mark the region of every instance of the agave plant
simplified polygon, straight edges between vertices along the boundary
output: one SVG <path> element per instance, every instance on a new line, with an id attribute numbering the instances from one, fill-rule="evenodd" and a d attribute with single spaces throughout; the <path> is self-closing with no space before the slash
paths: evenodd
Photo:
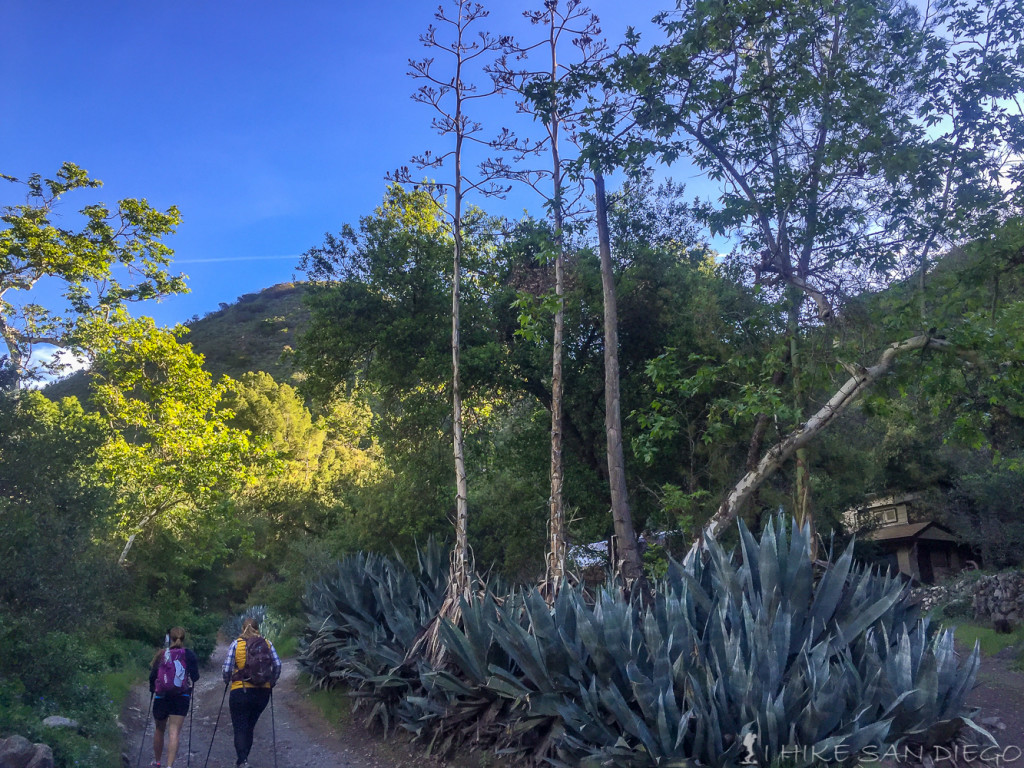
<path id="1" fill-rule="evenodd" d="M 841 747 L 846 753 L 908 741 L 939 744 L 972 720 L 963 703 L 978 668 L 977 649 L 963 666 L 956 661 L 950 632 L 936 633 L 917 613 L 900 581 L 856 564 L 848 547 L 819 576 L 810 565 L 810 532 L 779 520 L 770 522 L 759 541 L 741 524 L 739 550 L 730 554 L 709 540 L 706 558 L 671 564 L 666 576 L 654 584 L 654 598 L 648 605 L 627 597 L 610 582 L 590 598 L 566 585 L 550 607 L 535 589 L 502 594 L 480 589 L 475 600 L 463 602 L 461 624 L 441 623 L 439 635 L 445 649 L 445 665 L 436 669 L 409 652 L 441 602 L 444 572 L 439 555 L 420 556 L 418 575 L 396 561 L 367 554 L 340 562 L 337 575 L 311 588 L 307 601 L 311 621 L 303 662 L 321 685 L 346 681 L 386 725 L 394 718 L 442 752 L 466 742 L 557 765 L 633 766 L 730 765 L 752 756 L 761 765 Z"/>
<path id="2" fill-rule="evenodd" d="M 929 746 L 949 742 L 964 725 L 974 728 L 981 736 L 991 739 L 990 735 L 975 724 L 971 718 L 975 711 L 966 709 L 962 703 L 973 685 L 980 664 L 977 649 L 961 667 L 958 663 L 951 630 L 931 635 L 929 622 L 926 618 L 913 627 L 903 629 L 894 636 L 888 636 L 883 629 L 868 634 L 866 651 L 860 659 L 858 672 L 863 675 L 868 668 L 875 673 L 878 690 L 874 697 L 885 706 L 892 720 L 892 729 L 908 742 Z"/>
<path id="3" fill-rule="evenodd" d="M 564 732 L 559 708 L 566 696 L 571 695 L 584 671 L 580 641 L 562 642 L 568 636 L 575 636 L 575 611 L 564 607 L 569 602 L 581 599 L 581 592 L 566 588 L 555 601 L 561 609 L 552 610 L 537 590 L 517 591 L 499 598 L 489 591 L 473 602 L 463 602 L 463 620 L 460 628 L 445 622 L 441 635 L 446 651 L 447 667 L 423 672 L 425 695 L 405 702 L 406 727 L 429 739 L 432 746 L 443 752 L 458 744 L 470 743 L 479 748 L 490 748 L 538 761 L 550 754 Z M 560 626 L 558 621 L 569 619 L 571 627 Z"/>
<path id="4" fill-rule="evenodd" d="M 428 751 L 449 752 L 455 747 L 468 742 L 480 747 L 496 746 L 508 722 L 512 719 L 501 694 L 489 684 L 490 668 L 508 666 L 508 661 L 494 642 L 491 627 L 493 616 L 499 609 L 494 597 L 485 591 L 478 599 L 461 601 L 461 619 L 459 627 L 443 618 L 439 629 L 440 639 L 445 649 L 445 664 L 441 669 L 421 668 L 420 677 L 423 695 L 407 697 L 399 706 L 399 716 L 404 727 L 428 742 Z"/>
<path id="5" fill-rule="evenodd" d="M 265 605 L 255 605 L 248 608 L 243 612 L 233 616 L 223 624 L 222 631 L 226 637 L 234 638 L 241 634 L 243 622 L 247 619 L 252 618 L 256 619 L 262 635 L 273 643 L 279 643 L 285 627 L 285 622 Z"/>
<path id="6" fill-rule="evenodd" d="M 300 646 L 299 662 L 317 687 L 348 686 L 358 706 L 368 706 L 370 718 L 389 728 L 398 703 L 418 690 L 418 671 L 415 663 L 405 662 L 417 639 L 436 614 L 444 595 L 447 572 L 444 555 L 440 547 L 431 540 L 417 555 L 417 572 L 413 571 L 400 560 L 372 554 L 358 553 L 337 563 L 335 572 L 310 585 L 304 599 L 308 625 Z"/>
<path id="7" fill-rule="evenodd" d="M 740 561 L 709 541 L 707 559 L 672 565 L 666 579 L 659 583 L 653 607 L 639 613 L 633 626 L 618 624 L 618 637 L 606 631 L 603 655 L 613 658 L 619 672 L 598 674 L 561 708 L 566 730 L 559 752 L 566 763 L 635 766 L 671 765 L 693 760 L 716 767 L 738 762 L 748 748 L 764 766 L 786 755 L 821 755 L 841 746 L 846 753 L 909 739 L 930 740 L 947 737 L 969 719 L 963 703 L 977 670 L 977 650 L 963 667 L 957 667 L 948 631 L 928 642 L 928 622 L 919 622 L 900 582 L 854 564 L 850 547 L 816 580 L 809 559 L 809 531 L 792 526 L 791 534 L 781 519 L 768 525 L 759 543 L 741 523 Z"/>

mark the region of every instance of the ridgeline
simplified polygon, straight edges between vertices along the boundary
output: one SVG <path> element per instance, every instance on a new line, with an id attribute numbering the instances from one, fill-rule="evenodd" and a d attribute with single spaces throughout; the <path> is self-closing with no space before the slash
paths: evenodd
<path id="1" fill-rule="evenodd" d="M 296 384 L 301 377 L 294 365 L 294 349 L 299 338 L 308 325 L 310 314 L 302 299 L 309 291 L 309 284 L 288 282 L 275 285 L 256 293 L 244 294 L 231 304 L 222 303 L 219 309 L 208 313 L 202 318 L 197 317 L 183 324 L 190 331 L 180 339 L 205 357 L 204 368 L 211 373 L 215 381 L 225 374 L 236 379 L 248 371 L 261 371 L 269 374 L 280 383 Z M 85 401 L 89 377 L 83 372 L 77 372 L 47 386 L 44 391 L 52 399 L 73 396 Z"/>

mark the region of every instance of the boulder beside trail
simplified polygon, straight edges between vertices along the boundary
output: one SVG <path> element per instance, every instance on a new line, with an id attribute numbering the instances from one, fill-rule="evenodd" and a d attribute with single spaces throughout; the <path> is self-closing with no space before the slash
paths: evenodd
<path id="1" fill-rule="evenodd" d="M 15 735 L 4 739 L 0 739 L 0 768 L 54 768 L 54 760 L 51 748 L 44 744 L 34 744 L 24 737 Z"/>

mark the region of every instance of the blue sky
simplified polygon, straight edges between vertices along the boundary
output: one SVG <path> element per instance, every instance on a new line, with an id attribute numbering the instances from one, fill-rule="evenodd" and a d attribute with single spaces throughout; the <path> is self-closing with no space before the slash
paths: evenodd
<path id="1" fill-rule="evenodd" d="M 430 111 L 409 98 L 417 83 L 407 76 L 407 59 L 426 53 L 417 37 L 432 20 L 435 2 L 406 0 L 360 3 L 345 1 L 186 0 L 176 3 L 59 0 L 4 0 L 5 41 L 0 50 L 5 99 L 0 115 L 0 172 L 23 178 L 34 172 L 51 176 L 64 161 L 75 162 L 105 183 L 100 191 L 74 193 L 64 205 L 69 214 L 98 199 L 111 203 L 123 197 L 143 197 L 156 207 L 179 206 L 184 222 L 168 243 L 176 251 L 175 269 L 189 274 L 191 293 L 137 309 L 168 325 L 217 309 L 218 304 L 297 276 L 297 255 L 321 242 L 323 234 L 370 212 L 382 197 L 385 174 L 426 148 L 444 148 L 429 126 Z M 601 16 L 606 37 L 617 43 L 627 25 L 644 26 L 666 2 L 598 0 L 589 5 Z M 487 30 L 530 34 L 520 15 L 525 6 L 491 4 Z M 513 109 L 508 97 L 479 118 L 496 129 Z M 524 203 L 501 211 L 514 216 Z M 15 202 L 6 189 L 0 202 Z"/>

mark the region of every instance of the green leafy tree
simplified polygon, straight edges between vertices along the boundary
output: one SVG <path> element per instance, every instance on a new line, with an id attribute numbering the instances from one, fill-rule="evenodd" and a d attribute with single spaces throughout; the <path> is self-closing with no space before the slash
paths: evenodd
<path id="1" fill-rule="evenodd" d="M 22 733 L 51 745 L 57 766 L 102 759 L 114 761 L 120 741 L 115 722 L 116 710 L 106 690 L 104 675 L 114 659 L 119 666 L 132 657 L 128 647 L 113 627 L 132 599 L 131 580 L 115 563 L 117 549 L 111 538 L 111 496 L 95 469 L 100 449 L 109 437 L 109 428 L 98 414 L 85 412 L 73 397 L 55 403 L 36 390 L 0 392 L 0 645 L 0 728 L 5 733 Z M 57 735 L 39 723 L 56 710 L 79 723 L 77 733 Z"/>
<path id="2" fill-rule="evenodd" d="M 450 284 L 447 267 L 451 243 L 433 199 L 426 190 L 408 191 L 392 184 L 374 215 L 361 218 L 358 231 L 347 224 L 339 235 L 327 235 L 324 245 L 310 249 L 303 257 L 302 267 L 316 285 L 309 301 L 312 311 L 310 327 L 299 349 L 300 363 L 309 376 L 302 388 L 322 403 L 332 399 L 340 386 L 363 378 L 379 387 L 385 408 L 392 397 L 423 384 L 437 386 L 448 373 L 448 358 L 444 351 L 450 310 L 449 302 Z"/>
<path id="3" fill-rule="evenodd" d="M 347 227 L 304 255 L 304 268 L 317 284 L 310 297 L 311 325 L 298 350 L 300 363 L 309 376 L 303 386 L 323 406 L 347 401 L 344 392 L 357 390 L 373 410 L 370 438 L 380 452 L 379 475 L 352 500 L 352 519 L 346 519 L 345 528 L 356 533 L 357 544 L 389 550 L 398 540 L 404 549 L 432 533 L 443 534 L 443 521 L 456 504 L 442 457 L 451 438 L 452 418 L 445 397 L 450 379 L 451 236 L 442 213 L 426 189 L 408 190 L 393 184 L 375 214 L 361 218 L 358 228 Z M 464 218 L 468 234 L 463 241 L 463 265 L 474 277 L 461 291 L 461 313 L 465 323 L 461 354 L 462 381 L 470 430 L 477 428 L 477 409 L 484 408 L 497 383 L 496 362 L 500 358 L 488 302 L 496 287 L 490 269 L 493 250 L 487 238 L 472 233 L 489 231 L 494 223 L 472 208 Z"/>
<path id="4" fill-rule="evenodd" d="M 772 316 L 729 265 L 717 262 L 714 253 L 700 240 L 701 233 L 682 187 L 668 180 L 656 187 L 650 179 L 626 182 L 621 192 L 611 196 L 610 229 L 615 248 L 623 378 L 624 436 L 632 452 L 631 496 L 635 501 L 640 526 L 697 531 L 709 516 L 711 500 L 725 491 L 725 479 L 743 469 L 745 458 L 741 447 L 758 412 L 760 372 L 774 365 L 770 347 L 775 335 Z M 739 389 L 743 393 L 744 409 L 724 414 Z"/>
<path id="5" fill-rule="evenodd" d="M 881 382 L 876 393 L 864 402 L 852 426 L 872 435 L 876 491 L 908 490 L 921 493 L 936 515 L 977 549 L 986 565 L 1011 564 L 1019 555 L 1022 533 L 1008 501 L 1024 475 L 1024 343 L 1024 225 L 1016 218 L 986 237 L 949 252 L 930 272 L 929 281 L 935 294 L 947 298 L 930 309 L 937 335 L 970 354 L 967 363 L 951 370 L 943 356 L 925 354 Z M 863 339 L 862 344 L 913 326 L 919 314 L 914 285 L 905 285 L 862 299 L 857 323 L 849 321 L 849 333 Z M 843 434 L 854 430 L 844 425 Z"/>
<path id="6" fill-rule="evenodd" d="M 36 378 L 42 373 L 58 373 L 67 363 L 55 357 L 47 359 L 32 355 L 38 345 L 48 345 L 86 357 L 95 345 L 96 321 L 106 321 L 127 304 L 186 291 L 184 277 L 167 272 L 172 251 L 160 239 L 173 233 L 181 218 L 175 206 L 162 213 L 154 209 L 144 200 L 124 199 L 113 210 L 99 202 L 81 208 L 82 224 L 79 229 L 59 226 L 56 211 L 66 193 L 102 186 L 82 169 L 66 162 L 51 180 L 34 173 L 25 183 L 7 175 L 0 178 L 27 188 L 27 203 L 3 206 L 0 219 L 0 335 L 6 347 L 9 370 L 17 383 Z M 62 308 L 46 307 L 34 299 L 39 285 L 56 285 L 66 305 Z"/>
<path id="7" fill-rule="evenodd" d="M 921 289 L 938 250 L 993 226 L 1012 192 L 999 182 L 1019 176 L 1020 168 L 1006 165 L 1006 149 L 1020 140 L 1021 120 L 1007 109 L 1021 82 L 1021 62 L 1015 52 L 1022 26 L 1020 4 L 1005 1 L 985 6 L 964 0 L 941 3 L 935 13 L 923 16 L 908 3 L 877 0 L 815 4 L 789 0 L 768 5 L 754 2 L 686 2 L 660 19 L 669 41 L 643 53 L 636 39 L 611 68 L 611 80 L 636 103 L 632 114 L 639 128 L 616 148 L 622 162 L 644 163 L 651 154 L 667 163 L 685 155 L 721 186 L 720 204 L 706 211 L 713 232 L 731 235 L 737 244 L 735 257 L 747 265 L 755 282 L 789 298 L 789 355 L 787 375 L 800 416 L 795 428 L 770 447 L 726 496 L 708 530 L 718 529 L 740 509 L 764 480 L 803 449 L 845 409 L 909 353 L 953 348 L 928 332 L 928 307 L 922 291 L 917 334 L 891 341 L 874 362 L 843 362 L 850 376 L 815 410 L 806 395 L 811 384 L 801 346 L 811 320 L 804 304 L 813 304 L 815 322 L 833 323 L 844 297 L 898 274 L 917 274 Z M 798 517 L 811 522 L 809 485 L 797 493 Z"/>
<path id="8" fill-rule="evenodd" d="M 222 406 L 232 413 L 231 425 L 247 432 L 262 443 L 276 461 L 274 471 L 267 473 L 244 491 L 240 499 L 245 506 L 254 508 L 270 522 L 275 537 L 284 538 L 304 534 L 321 536 L 325 534 L 331 508 L 343 503 L 346 490 L 371 481 L 376 473 L 375 447 L 369 435 L 370 413 L 368 406 L 357 398 L 337 398 L 328 405 L 325 415 L 314 417 L 294 388 L 287 384 L 277 382 L 267 373 L 251 372 L 242 376 L 225 395 Z"/>
<path id="9" fill-rule="evenodd" d="M 113 523 L 110 512 L 111 495 L 95 470 L 103 447 L 110 438 L 110 428 L 98 414 L 85 412 L 74 397 L 54 403 L 37 391 L 0 394 L 0 544 L 5 552 L 0 561 L 0 614 L 29 622 L 35 632 L 49 632 L 55 628 L 96 627 L 109 620 L 110 597 L 119 585 L 107 544 Z"/>
<path id="10" fill-rule="evenodd" d="M 294 388 L 287 384 L 278 384 L 270 374 L 263 372 L 250 372 L 242 375 L 223 399 L 224 407 L 231 412 L 233 425 L 263 439 L 268 450 L 273 452 L 281 463 L 272 479 L 287 493 L 294 491 L 306 496 L 323 470 L 320 465 L 326 441 L 326 431 L 318 425 Z"/>
<path id="11" fill-rule="evenodd" d="M 266 372 L 252 372 L 242 375 L 225 394 L 220 406 L 231 413 L 230 426 L 247 431 L 274 460 L 250 485 L 233 495 L 237 515 L 248 522 L 253 544 L 230 559 L 230 575 L 236 600 L 246 596 L 247 603 L 267 603 L 288 615 L 297 615 L 306 583 L 317 576 L 325 563 L 354 549 L 371 545 L 352 525 L 354 502 L 381 479 L 377 444 L 370 434 L 371 411 L 360 395 L 338 396 L 314 415 L 291 385 L 277 382 Z"/>
<path id="12" fill-rule="evenodd" d="M 116 497 L 117 533 L 125 542 L 118 561 L 122 566 L 140 533 L 151 533 L 156 525 L 180 540 L 189 539 L 192 558 L 203 546 L 215 552 L 224 546 L 230 523 L 230 497 L 255 481 L 257 468 L 266 455 L 262 446 L 252 441 L 248 432 L 229 426 L 230 412 L 221 408 L 221 401 L 232 384 L 226 377 L 215 385 L 202 367 L 202 357 L 176 338 L 177 333 L 157 328 L 150 318 L 134 320 L 122 316 L 116 325 L 105 324 L 96 332 L 106 334 L 92 370 L 94 381 L 93 401 L 106 421 L 115 429 L 115 435 L 101 450 L 101 466 Z"/>

